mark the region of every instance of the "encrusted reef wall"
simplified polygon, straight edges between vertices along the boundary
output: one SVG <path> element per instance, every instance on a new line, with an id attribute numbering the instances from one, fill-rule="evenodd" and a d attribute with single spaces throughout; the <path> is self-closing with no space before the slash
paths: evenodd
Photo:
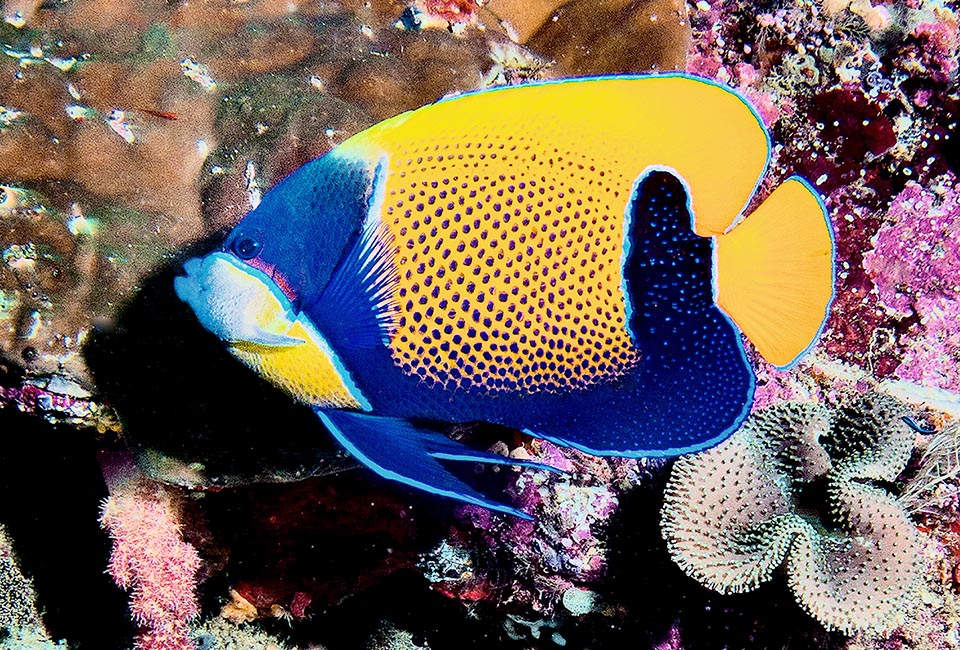
<path id="1" fill-rule="evenodd" d="M 414 0 L 201 0 L 175 3 L 156 0 L 4 1 L 0 26 L 0 434 L 4 435 L 0 553 L 6 598 L 0 608 L 0 647 L 130 648 L 613 648 L 952 648 L 960 646 L 960 442 L 960 188 L 957 6 L 948 0 L 698 0 Z M 413 492 L 357 470 L 307 412 L 238 367 L 172 294 L 172 279 L 185 258 L 209 249 L 283 176 L 377 121 L 459 92 L 568 76 L 681 71 L 726 83 L 754 104 L 772 137 L 773 155 L 757 202 L 792 174 L 806 177 L 825 202 L 835 234 L 837 280 L 833 305 L 819 343 L 790 370 L 774 369 L 747 348 L 758 377 L 755 408 L 740 433 L 713 449 L 672 462 L 597 458 L 492 426 L 449 432 L 473 445 L 564 470 L 467 469 L 471 483 L 504 495 L 536 519 L 525 521 Z"/>

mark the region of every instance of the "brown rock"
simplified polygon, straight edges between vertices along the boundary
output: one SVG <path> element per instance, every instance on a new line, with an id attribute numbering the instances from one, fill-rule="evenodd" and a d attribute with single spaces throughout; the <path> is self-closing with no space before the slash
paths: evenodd
<path id="1" fill-rule="evenodd" d="M 219 82 L 238 80 L 248 76 L 275 72 L 294 65 L 302 61 L 314 51 L 316 38 L 313 31 L 303 27 L 287 24 L 279 24 L 253 36 L 245 35 L 241 38 L 224 41 L 210 51 L 218 54 L 209 58 L 208 63 L 215 80 Z"/>
<path id="2" fill-rule="evenodd" d="M 22 70 L 19 78 L 15 75 L 17 64 L 13 59 L 7 59 L 0 67 L 0 104 L 29 112 L 31 125 L 38 127 L 38 133 L 44 133 L 49 137 L 63 138 L 67 136 L 72 127 L 72 122 L 66 114 L 65 107 L 74 102 L 68 92 L 62 73 L 50 65 L 34 65 Z M 0 145 L 10 133 L 14 133 L 19 129 L 14 129 L 0 135 Z"/>
<path id="3" fill-rule="evenodd" d="M 175 12 L 170 18 L 169 24 L 172 28 L 177 29 L 189 30 L 197 37 L 202 38 L 208 42 L 213 43 L 218 38 L 230 38 L 242 33 L 246 25 L 247 16 L 241 7 L 225 0 L 180 3 Z"/>
<path id="4" fill-rule="evenodd" d="M 486 13 L 492 14 L 497 21 L 506 21 L 517 37 L 518 42 L 524 43 L 554 15 L 557 9 L 564 4 L 562 0 L 492 0 L 484 6 Z"/>
<path id="5" fill-rule="evenodd" d="M 28 25 L 33 25 L 38 11 L 42 2 L 41 0 L 7 0 L 1 3 L 4 16 L 13 16 L 18 15 Z"/>
<path id="6" fill-rule="evenodd" d="M 116 108 L 127 110 L 135 109 L 168 110 L 168 103 L 180 82 L 182 75 L 179 65 L 176 61 L 162 59 L 141 65 L 136 65 L 105 62 L 89 62 L 79 68 L 75 84 L 82 94 L 80 103 L 91 106 L 103 112 Z"/>
<path id="7" fill-rule="evenodd" d="M 19 183 L 39 180 L 47 178 L 63 178 L 68 176 L 65 152 L 68 147 L 54 141 L 41 125 L 34 123 L 11 129 L 7 132 L 0 134 L 0 176 L 8 183 Z"/>
<path id="8" fill-rule="evenodd" d="M 314 18 L 343 14 L 348 11 L 347 4 L 355 4 L 358 11 L 363 6 L 364 2 L 347 2 L 342 0 L 333 4 L 326 0 L 253 0 L 240 6 L 249 20 L 262 21 L 277 21 L 293 17 Z"/>
<path id="9" fill-rule="evenodd" d="M 336 95 L 361 107 L 378 120 L 433 102 L 448 94 L 481 88 L 485 70 L 490 67 L 489 54 L 486 38 L 482 32 L 472 30 L 466 37 L 460 38 L 446 32 L 431 30 L 418 33 L 392 31 L 378 34 L 375 50 L 379 55 L 370 55 L 347 64 L 331 90 Z"/>
<path id="10" fill-rule="evenodd" d="M 50 29 L 75 34 L 82 42 L 81 48 L 90 51 L 95 51 L 100 55 L 122 56 L 136 53 L 142 44 L 142 33 L 167 10 L 164 2 L 139 2 L 135 0 L 77 0 L 69 3 L 58 4 L 54 10 L 41 12 L 45 26 Z"/>
<path id="11" fill-rule="evenodd" d="M 78 355 L 80 340 L 87 326 L 86 301 L 95 280 L 95 255 L 89 242 L 79 242 L 68 230 L 60 212 L 46 209 L 35 209 L 31 200 L 4 214 L 0 228 L 3 259 L 0 263 L 0 290 L 8 303 L 0 330 L 0 349 L 8 360 L 35 371 L 46 372 L 67 372 L 79 379 L 84 378 L 83 365 Z"/>
<path id="12" fill-rule="evenodd" d="M 679 0 L 574 0 L 559 8 L 525 43 L 528 47 L 555 60 L 557 65 L 551 71 L 559 76 L 578 76 L 594 74 L 618 74 L 683 69 L 690 40 L 690 30 L 684 3 Z"/>

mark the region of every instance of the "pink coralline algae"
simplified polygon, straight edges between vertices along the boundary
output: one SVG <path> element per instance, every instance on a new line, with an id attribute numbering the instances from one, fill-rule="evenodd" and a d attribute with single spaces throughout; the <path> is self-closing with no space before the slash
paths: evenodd
<path id="1" fill-rule="evenodd" d="M 925 68 L 931 72 L 934 79 L 944 83 L 948 82 L 956 75 L 958 67 L 958 49 L 960 49 L 960 39 L 956 17 L 947 17 L 945 21 L 918 24 L 912 34 L 918 39 L 920 46 L 917 53 Z"/>
<path id="2" fill-rule="evenodd" d="M 788 113 L 793 110 L 792 101 L 785 98 L 779 99 L 769 92 L 761 88 L 761 78 L 756 67 L 749 63 L 742 62 L 732 66 L 725 66 L 718 56 L 714 53 L 710 55 L 698 52 L 691 55 L 684 70 L 689 73 L 719 80 L 729 84 L 744 96 L 753 104 L 765 126 L 770 129 L 784 112 Z"/>
<path id="3" fill-rule="evenodd" d="M 507 525 L 512 529 L 513 539 L 526 554 L 533 550 L 547 571 L 557 573 L 573 580 L 589 580 L 602 574 L 605 567 L 605 555 L 596 535 L 595 527 L 608 519 L 618 504 L 616 488 L 608 482 L 614 478 L 606 461 L 581 454 L 568 454 L 548 443 L 543 443 L 544 462 L 570 474 L 559 476 L 551 472 L 542 471 L 519 474 L 516 486 L 518 502 L 523 510 L 534 515 L 534 522 L 510 521 Z"/>
<path id="4" fill-rule="evenodd" d="M 196 588 L 200 559 L 196 549 L 181 538 L 178 508 L 164 487 L 139 479 L 122 483 L 102 504 L 101 523 L 110 535 L 113 545 L 108 572 L 119 586 L 132 592 L 130 606 L 133 618 L 142 627 L 136 645 L 137 650 L 197 650 L 189 635 L 189 621 L 199 614 Z"/>
<path id="5" fill-rule="evenodd" d="M 919 183 L 909 182 L 892 202 L 883 225 L 875 237 L 873 250 L 864 256 L 864 267 L 874 279 L 881 302 L 896 316 L 908 316 L 916 310 L 918 301 L 935 301 L 941 297 L 960 298 L 960 268 L 957 263 L 960 246 L 960 194 L 955 190 L 953 178 L 935 190 L 924 189 Z"/>
<path id="6" fill-rule="evenodd" d="M 473 23 L 476 19 L 476 13 L 479 7 L 479 3 L 472 0 L 425 0 L 424 7 L 428 14 L 436 16 L 445 20 L 451 24 L 464 23 Z"/>
<path id="7" fill-rule="evenodd" d="M 953 178 L 949 176 L 929 190 L 911 181 L 893 201 L 887 213 L 885 222 L 873 239 L 874 249 L 864 256 L 864 268 L 874 281 L 880 302 L 894 318 L 915 318 L 919 320 L 902 342 L 905 349 L 901 364 L 894 372 L 899 377 L 939 388 L 960 390 L 956 367 L 960 352 L 960 267 L 960 196 Z"/>
<path id="8" fill-rule="evenodd" d="M 548 615 L 556 611 L 564 593 L 571 588 L 591 585 L 604 576 L 607 568 L 606 548 L 598 533 L 618 507 L 620 494 L 639 480 L 642 465 L 636 460 L 598 458 L 539 441 L 531 453 L 512 456 L 544 463 L 562 470 L 564 475 L 542 470 L 518 472 L 510 491 L 517 507 L 533 516 L 533 521 L 501 516 L 473 505 L 460 508 L 462 525 L 453 536 L 462 547 L 481 546 L 503 561 L 495 568 L 476 562 L 467 577 L 458 576 L 436 583 L 433 588 L 461 600 L 482 600 L 510 593 L 510 600 L 521 609 L 518 613 Z"/>
<path id="9" fill-rule="evenodd" d="M 879 377 L 888 376 L 897 365 L 896 361 L 878 353 L 882 336 L 889 328 L 889 320 L 873 288 L 873 282 L 863 267 L 863 253 L 871 248 L 870 240 L 880 227 L 881 215 L 876 201 L 866 199 L 864 190 L 845 186 L 837 189 L 828 195 L 826 203 L 830 212 L 837 243 L 837 281 L 834 300 L 821 344 L 826 353 L 858 366 L 865 366 Z"/>
<path id="10" fill-rule="evenodd" d="M 0 386 L 0 408 L 8 407 L 17 409 L 23 412 L 37 415 L 52 423 L 65 422 L 75 425 L 95 428 L 98 432 L 115 431 L 120 428 L 115 416 L 109 408 L 95 400 L 90 393 L 77 384 L 59 376 L 47 378 L 29 379 L 19 386 Z"/>
<path id="11" fill-rule="evenodd" d="M 904 354 L 901 365 L 894 371 L 897 377 L 925 385 L 956 391 L 960 389 L 960 381 L 957 374 L 957 363 L 960 358 L 960 315 L 956 304 L 941 300 L 922 321 L 926 334 L 923 339 L 911 342 Z"/>
<path id="12" fill-rule="evenodd" d="M 794 375 L 793 371 L 781 370 L 767 363 L 758 362 L 760 366 L 756 373 L 756 389 L 753 404 L 753 409 L 758 410 L 766 407 L 774 403 L 801 399 L 804 395 L 799 395 L 797 390 L 791 381 Z"/>

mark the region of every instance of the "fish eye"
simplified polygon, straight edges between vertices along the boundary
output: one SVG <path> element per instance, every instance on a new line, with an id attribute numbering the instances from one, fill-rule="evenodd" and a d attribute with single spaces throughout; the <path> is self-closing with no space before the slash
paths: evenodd
<path id="1" fill-rule="evenodd" d="M 248 236 L 243 236 L 234 241 L 231 247 L 232 252 L 239 258 L 243 260 L 248 260 L 258 256 L 263 245 L 257 240 Z"/>

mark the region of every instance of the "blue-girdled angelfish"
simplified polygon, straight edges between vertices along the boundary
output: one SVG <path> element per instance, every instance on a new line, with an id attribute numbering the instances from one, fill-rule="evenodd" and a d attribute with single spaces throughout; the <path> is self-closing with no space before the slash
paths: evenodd
<path id="1" fill-rule="evenodd" d="M 428 491 L 524 517 L 523 513 L 484 496 L 446 470 L 439 460 L 523 464 L 455 442 L 435 430 L 435 423 L 494 422 L 595 455 L 672 456 L 713 446 L 737 430 L 751 407 L 755 381 L 741 338 L 742 331 L 764 358 L 781 367 L 792 363 L 817 339 L 833 295 L 833 238 L 825 208 L 812 188 L 798 177 L 784 181 L 744 219 L 743 214 L 769 164 L 770 140 L 756 112 L 740 95 L 710 81 L 677 74 L 570 79 L 465 94 L 398 115 L 355 135 L 278 183 L 211 254 L 188 261 L 174 288 L 206 327 L 248 366 L 313 408 L 331 434 L 355 457 L 378 474 Z"/>

